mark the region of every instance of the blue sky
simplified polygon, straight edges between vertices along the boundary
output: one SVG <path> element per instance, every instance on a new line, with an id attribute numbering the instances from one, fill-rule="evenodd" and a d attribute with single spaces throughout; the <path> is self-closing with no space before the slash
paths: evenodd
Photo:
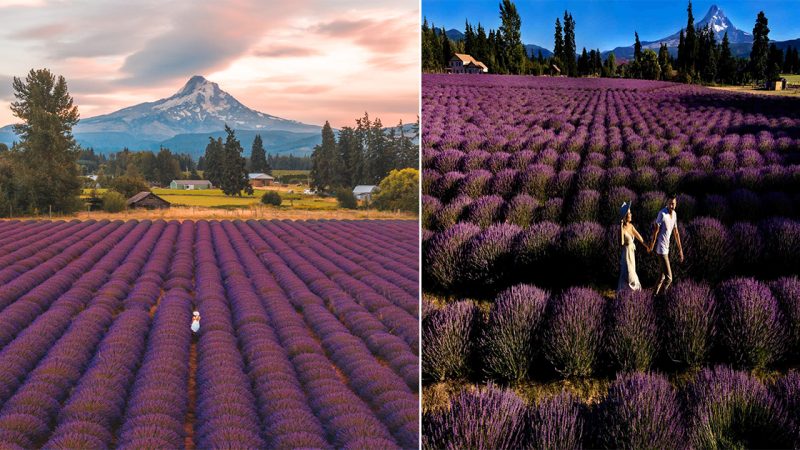
<path id="1" fill-rule="evenodd" d="M 655 40 L 673 34 L 686 24 L 686 1 L 651 0 L 647 1 L 623 0 L 517 0 L 516 4 L 522 20 L 522 43 L 540 45 L 551 50 L 553 46 L 554 25 L 556 17 L 562 17 L 565 9 L 570 11 L 576 23 L 576 45 L 579 51 L 582 47 L 609 50 L 618 46 L 632 45 L 635 31 L 639 31 L 640 40 Z M 800 0 L 723 0 L 719 1 L 693 1 L 693 10 L 696 21 L 702 19 L 713 3 L 720 7 L 737 28 L 751 33 L 758 11 L 763 10 L 768 18 L 771 40 L 784 40 L 800 38 Z M 499 0 L 422 0 L 422 15 L 438 27 L 455 28 L 463 32 L 465 19 L 473 24 L 480 22 L 486 29 L 499 27 Z"/>

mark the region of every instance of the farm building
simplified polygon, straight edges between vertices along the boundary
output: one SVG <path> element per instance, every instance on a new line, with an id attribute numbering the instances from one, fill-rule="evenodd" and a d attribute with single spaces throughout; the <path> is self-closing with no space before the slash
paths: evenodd
<path id="1" fill-rule="evenodd" d="M 150 209 L 165 209 L 170 207 L 170 203 L 155 194 L 151 192 L 144 191 L 135 195 L 127 200 L 126 205 L 129 209 L 135 209 L 139 208 Z"/>
<path id="2" fill-rule="evenodd" d="M 357 200 L 365 200 L 369 203 L 372 199 L 372 195 L 376 192 L 377 186 L 375 185 L 358 185 L 353 189 L 353 193 Z"/>
<path id="3" fill-rule="evenodd" d="M 267 174 L 261 173 L 249 173 L 248 176 L 251 187 L 263 187 L 272 185 L 275 179 L 271 176 Z"/>
<path id="4" fill-rule="evenodd" d="M 170 189 L 191 190 L 197 190 L 210 189 L 213 187 L 210 181 L 206 180 L 172 180 L 170 184 Z"/>
<path id="5" fill-rule="evenodd" d="M 488 67 L 481 62 L 476 60 L 471 55 L 456 53 L 450 60 L 449 65 L 450 63 L 449 71 L 452 73 L 466 73 L 471 74 L 488 73 Z"/>

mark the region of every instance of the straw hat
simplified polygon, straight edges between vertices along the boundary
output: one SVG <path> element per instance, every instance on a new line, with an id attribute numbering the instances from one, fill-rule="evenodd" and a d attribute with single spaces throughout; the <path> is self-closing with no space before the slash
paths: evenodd
<path id="1" fill-rule="evenodd" d="M 620 219 L 624 219 L 629 211 L 631 206 L 631 202 L 624 202 L 621 207 L 620 210 Z"/>
<path id="2" fill-rule="evenodd" d="M 193 316 L 197 317 L 201 316 L 200 315 L 198 311 L 194 311 L 193 314 Z"/>

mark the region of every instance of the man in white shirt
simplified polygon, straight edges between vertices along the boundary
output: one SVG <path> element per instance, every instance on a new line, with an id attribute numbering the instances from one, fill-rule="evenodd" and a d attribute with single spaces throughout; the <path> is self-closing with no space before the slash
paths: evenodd
<path id="1" fill-rule="evenodd" d="M 673 195 L 669 197 L 666 207 L 659 211 L 654 223 L 654 231 L 651 245 L 655 250 L 660 262 L 661 275 L 660 280 L 656 288 L 655 295 L 662 293 L 666 293 L 672 282 L 672 275 L 669 257 L 669 252 L 671 237 L 674 234 L 679 252 L 679 259 L 682 264 L 684 260 L 684 256 L 677 224 L 677 214 L 675 210 L 677 203 L 676 196 Z"/>

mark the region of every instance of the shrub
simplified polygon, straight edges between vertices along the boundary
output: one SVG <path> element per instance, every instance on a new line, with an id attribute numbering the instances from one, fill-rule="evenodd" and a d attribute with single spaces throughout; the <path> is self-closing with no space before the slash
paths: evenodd
<path id="1" fill-rule="evenodd" d="M 470 197 L 464 196 L 458 196 L 442 206 L 442 207 L 435 216 L 436 229 L 445 230 L 456 224 L 462 217 L 467 209 L 473 201 Z"/>
<path id="2" fill-rule="evenodd" d="M 666 167 L 661 172 L 659 183 L 659 188 L 664 192 L 679 192 L 680 187 L 683 176 L 683 171 L 677 167 Z"/>
<path id="3" fill-rule="evenodd" d="M 421 225 L 423 229 L 431 230 L 435 228 L 436 224 L 436 216 L 442 208 L 442 205 L 440 201 L 434 197 L 423 195 L 421 202 L 422 210 Z"/>
<path id="4" fill-rule="evenodd" d="M 795 355 L 800 354 L 800 278 L 795 276 L 782 278 L 772 282 L 770 286 L 774 295 L 780 304 L 782 311 L 788 325 L 789 348 L 794 350 Z"/>
<path id="5" fill-rule="evenodd" d="M 731 241 L 726 227 L 717 220 L 709 218 L 699 218 L 692 221 L 687 228 L 687 232 L 682 241 L 688 263 L 694 276 L 699 278 L 703 277 L 712 281 L 717 281 L 725 274 L 730 263 L 731 251 Z"/>
<path id="6" fill-rule="evenodd" d="M 605 176 L 605 171 L 597 166 L 590 165 L 583 168 L 577 175 L 577 189 L 582 190 L 598 190 L 602 189 Z"/>
<path id="7" fill-rule="evenodd" d="M 437 234 L 429 240 L 429 244 L 425 251 L 428 263 L 425 274 L 431 278 L 433 282 L 446 289 L 452 287 L 455 282 L 459 281 L 462 277 L 460 268 L 464 267 L 462 263 L 466 246 L 472 237 L 480 232 L 480 228 L 474 224 L 464 223 L 459 223 Z"/>
<path id="8" fill-rule="evenodd" d="M 104 184 L 106 188 L 117 192 L 127 199 L 140 192 L 151 191 L 146 181 L 140 176 L 121 175 L 107 180 Z"/>
<path id="9" fill-rule="evenodd" d="M 489 314 L 488 322 L 484 330 L 480 344 L 484 370 L 488 376 L 501 380 L 519 380 L 527 377 L 529 368 L 540 347 L 535 339 L 543 318 L 549 294 L 533 285 L 519 284 L 505 290 L 497 296 Z"/>
<path id="10" fill-rule="evenodd" d="M 558 197 L 554 198 L 549 198 L 537 212 L 538 221 L 543 221 L 560 222 L 560 220 L 563 208 L 563 199 Z"/>
<path id="11" fill-rule="evenodd" d="M 464 155 L 461 151 L 453 149 L 447 149 L 437 154 L 433 159 L 432 164 L 434 168 L 443 174 L 448 172 L 457 171 L 461 159 Z"/>
<path id="12" fill-rule="evenodd" d="M 515 265 L 519 266 L 518 270 L 534 272 L 538 269 L 546 266 L 554 255 L 554 250 L 556 250 L 561 228 L 558 224 L 551 222 L 539 222 L 532 225 L 527 229 L 522 231 L 518 236 L 514 251 L 515 259 Z"/>
<path id="13" fill-rule="evenodd" d="M 551 450 L 566 449 L 574 450 L 583 448 L 584 418 L 581 412 L 581 404 L 574 396 L 565 391 L 554 396 L 545 398 L 530 410 L 530 448 Z"/>
<path id="14" fill-rule="evenodd" d="M 593 290 L 586 288 L 571 288 L 554 298 L 549 309 L 544 346 L 545 355 L 557 372 L 566 377 L 587 377 L 592 375 L 602 340 L 603 330 L 603 299 Z"/>
<path id="15" fill-rule="evenodd" d="M 771 273 L 786 273 L 787 269 L 800 267 L 800 223 L 780 218 L 773 218 L 760 223 L 759 227 L 762 231 L 762 236 L 764 237 L 765 251 L 764 260 L 770 263 Z"/>
<path id="16" fill-rule="evenodd" d="M 735 278 L 720 284 L 720 334 L 721 342 L 733 363 L 742 367 L 763 368 L 780 359 L 784 350 L 786 335 L 784 320 L 778 304 L 767 286 L 753 279 L 745 278 Z"/>
<path id="17" fill-rule="evenodd" d="M 424 169 L 422 173 L 422 195 L 436 195 L 435 189 L 438 184 L 439 179 L 443 176 L 437 171 L 432 169 Z"/>
<path id="18" fill-rule="evenodd" d="M 465 175 L 459 172 L 447 172 L 439 178 L 436 181 L 432 186 L 430 195 L 432 195 L 444 201 L 453 197 L 457 194 L 458 187 Z"/>
<path id="19" fill-rule="evenodd" d="M 789 418 L 793 423 L 793 428 L 796 432 L 795 440 L 796 444 L 800 443 L 800 372 L 793 371 L 788 373 L 776 382 L 773 388 L 774 398 L 782 404 L 782 409 L 789 414 Z"/>
<path id="20" fill-rule="evenodd" d="M 656 323 L 653 299 L 650 291 L 624 291 L 618 294 L 610 304 L 610 316 L 611 320 L 607 335 L 608 352 L 617 367 L 624 371 L 647 371 L 652 364 L 658 350 L 658 331 Z"/>
<path id="21" fill-rule="evenodd" d="M 126 209 L 126 199 L 123 195 L 118 192 L 114 191 L 108 191 L 102 195 L 102 206 L 104 211 L 111 213 L 115 213 L 120 212 Z"/>
<path id="22" fill-rule="evenodd" d="M 498 195 L 504 198 L 508 198 L 513 195 L 516 189 L 517 170 L 513 169 L 503 169 L 495 174 L 490 183 L 489 192 L 494 195 Z"/>
<path id="23" fill-rule="evenodd" d="M 559 197 L 564 198 L 569 192 L 572 186 L 575 172 L 571 170 L 561 170 L 556 175 L 547 188 L 547 196 L 551 198 L 554 197 Z"/>
<path id="24" fill-rule="evenodd" d="M 499 219 L 505 204 L 504 200 L 499 195 L 491 195 L 489 196 L 483 196 L 473 201 L 467 208 L 466 217 L 468 221 L 477 225 L 482 228 L 487 228 Z"/>
<path id="25" fill-rule="evenodd" d="M 644 167 L 635 171 L 632 176 L 632 184 L 635 190 L 641 192 L 655 190 L 658 186 L 658 172 L 654 169 L 650 167 Z"/>
<path id="26" fill-rule="evenodd" d="M 688 424 L 690 432 L 689 441 L 694 448 L 789 448 L 794 445 L 790 431 L 790 424 L 786 413 L 759 381 L 749 374 L 722 367 L 711 369 L 704 369 L 686 389 L 686 393 L 689 410 Z"/>
<path id="27" fill-rule="evenodd" d="M 679 399 L 675 390 L 664 376 L 656 374 L 634 373 L 617 376 L 599 407 L 597 428 L 599 432 L 598 443 L 603 448 L 613 448 L 632 449 L 653 448 L 670 449 L 681 448 L 685 443 L 686 431 L 683 421 Z"/>
<path id="28" fill-rule="evenodd" d="M 682 280 L 674 285 L 668 293 L 661 314 L 662 319 L 663 341 L 668 356 L 671 360 L 690 367 L 700 367 L 706 362 L 716 334 L 715 324 L 716 312 L 715 298 L 710 288 L 705 283 L 699 283 L 689 280 Z"/>
<path id="29" fill-rule="evenodd" d="M 455 449 L 459 448 L 478 449 L 514 449 L 523 447 L 526 427 L 526 407 L 524 401 L 513 392 L 499 389 L 491 385 L 473 391 L 463 390 L 452 399 L 449 409 L 426 414 L 423 420 L 423 449 Z"/>
<path id="30" fill-rule="evenodd" d="M 391 170 L 389 174 L 381 180 L 378 186 L 377 192 L 374 196 L 374 206 L 378 209 L 384 211 L 402 211 L 406 212 L 417 213 L 419 206 L 419 173 L 417 169 L 413 168 L 405 168 L 400 170 Z"/>
<path id="31" fill-rule="evenodd" d="M 567 222 L 583 222 L 596 221 L 598 216 L 599 208 L 600 196 L 599 192 L 592 190 L 581 190 L 573 197 L 571 206 L 568 214 L 567 215 Z"/>
<path id="32" fill-rule="evenodd" d="M 268 190 L 262 195 L 261 199 L 261 203 L 267 205 L 280 206 L 282 202 L 281 197 L 277 191 Z M 344 208 L 353 209 L 355 208 L 355 206 L 349 207 L 341 200 L 339 196 L 339 192 L 344 191 L 348 191 L 352 196 L 352 192 L 346 189 L 343 189 L 337 192 L 337 200 L 339 200 L 340 206 Z M 355 199 L 354 195 L 352 199 Z"/>
<path id="33" fill-rule="evenodd" d="M 676 200 L 678 205 L 677 208 L 683 221 L 689 221 L 695 218 L 697 211 L 697 203 L 694 197 L 690 195 L 686 194 L 679 194 Z"/>
<path id="34" fill-rule="evenodd" d="M 761 268 L 764 249 L 763 240 L 757 226 L 747 222 L 737 222 L 732 225 L 729 233 L 731 245 L 731 260 L 739 269 L 740 273 L 750 273 Z"/>
<path id="35" fill-rule="evenodd" d="M 529 226 L 533 223 L 536 210 L 538 206 L 538 203 L 536 199 L 526 194 L 519 194 L 513 198 L 506 204 L 505 221 L 512 224 L 525 228 Z"/>
<path id="36" fill-rule="evenodd" d="M 546 196 L 547 189 L 555 177 L 555 171 L 550 165 L 536 164 L 530 166 L 525 170 L 520 172 L 519 177 L 519 188 L 520 192 L 526 193 L 538 199 L 543 200 Z"/>
<path id="37" fill-rule="evenodd" d="M 421 360 L 423 376 L 427 379 L 442 381 L 448 378 L 457 378 L 466 376 L 470 369 L 469 360 L 472 352 L 473 338 L 476 329 L 477 307 L 471 301 L 460 301 L 448 305 L 442 309 L 429 314 L 422 327 L 423 347 Z"/>
<path id="38" fill-rule="evenodd" d="M 492 225 L 473 237 L 466 246 L 465 258 L 462 262 L 466 267 L 467 280 L 477 284 L 486 284 L 493 286 L 513 272 L 512 261 L 513 256 L 512 252 L 515 239 L 521 230 L 517 225 L 501 223 Z"/>
<path id="39" fill-rule="evenodd" d="M 340 208 L 349 209 L 357 209 L 357 200 L 351 189 L 341 188 L 337 189 L 335 194 L 337 199 L 338 204 Z M 263 202 L 263 196 L 262 199 Z"/>
<path id="40" fill-rule="evenodd" d="M 488 190 L 487 188 L 493 176 L 492 173 L 486 170 L 481 169 L 469 172 L 465 177 L 460 180 L 460 184 L 458 187 L 458 195 L 465 195 L 472 198 L 476 198 L 486 194 Z"/>
<path id="41" fill-rule="evenodd" d="M 565 262 L 573 271 L 572 275 L 578 279 L 591 280 L 598 272 L 600 259 L 605 243 L 604 230 L 599 224 L 592 222 L 581 222 L 577 223 L 571 223 L 562 229 L 560 240 L 560 249 Z"/>
<path id="42" fill-rule="evenodd" d="M 628 185 L 631 175 L 631 170 L 626 167 L 614 167 L 607 170 L 606 174 L 609 186 L 613 188 L 614 187 L 623 187 Z"/>

